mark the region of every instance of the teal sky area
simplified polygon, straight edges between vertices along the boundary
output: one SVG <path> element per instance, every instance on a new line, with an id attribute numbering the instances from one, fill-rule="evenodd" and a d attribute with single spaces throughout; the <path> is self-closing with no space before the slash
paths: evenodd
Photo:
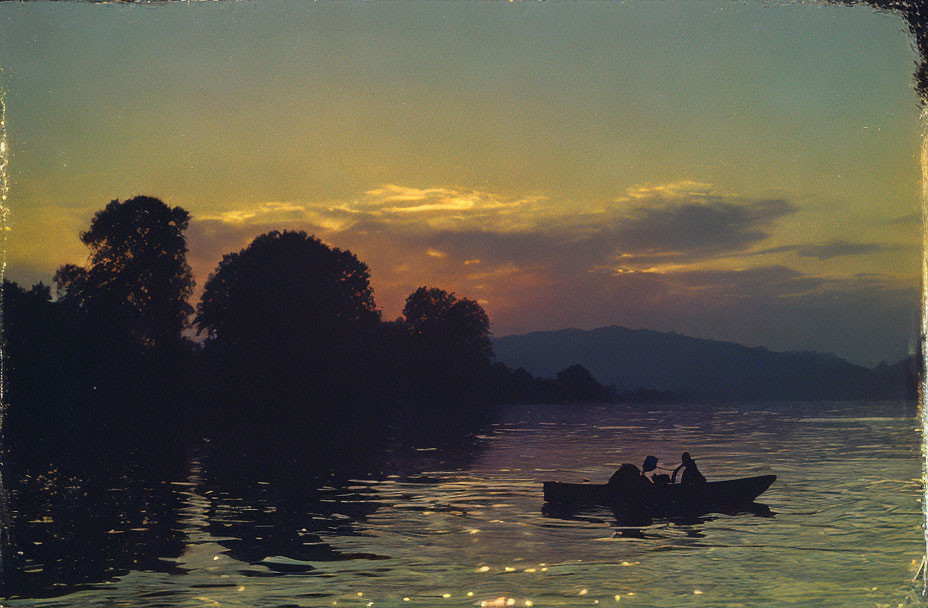
<path id="1" fill-rule="evenodd" d="M 820 349 L 869 365 L 906 356 L 918 335 L 920 275 L 920 109 L 912 78 L 917 58 L 901 18 L 862 7 L 719 2 L 436 2 L 292 2 L 185 3 L 139 6 L 56 3 L 0 4 L 0 65 L 11 154 L 7 278 L 21 282 L 49 281 L 58 265 L 87 258 L 77 235 L 108 201 L 147 193 L 191 211 L 190 260 L 201 286 L 223 253 L 240 250 L 256 235 L 271 229 L 302 229 L 355 253 L 371 267 L 376 297 L 387 319 L 399 315 L 404 297 L 420 284 L 439 286 L 482 302 L 498 334 L 614 324 L 685 333 L 783 350 Z"/>

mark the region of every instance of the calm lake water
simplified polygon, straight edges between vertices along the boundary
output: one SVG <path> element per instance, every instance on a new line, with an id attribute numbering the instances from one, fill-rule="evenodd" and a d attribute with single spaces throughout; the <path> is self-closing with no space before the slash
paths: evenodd
<path id="1" fill-rule="evenodd" d="M 923 555 L 919 437 L 913 404 L 841 404 L 734 406 L 556 406 L 512 407 L 472 445 L 449 450 L 422 448 L 392 455 L 386 477 L 356 480 L 315 490 L 294 483 L 264 480 L 235 484 L 235 471 L 216 471 L 207 454 L 191 458 L 185 478 L 153 484 L 128 480 L 91 491 L 77 483 L 42 496 L 40 487 L 54 485 L 42 476 L 27 481 L 40 504 L 28 513 L 14 512 L 21 554 L 5 561 L 9 578 L 23 596 L 4 599 L 5 606 L 421 606 L 544 606 L 737 607 L 742 606 L 891 607 L 920 605 L 919 583 L 912 581 Z M 708 515 L 693 521 L 657 520 L 642 528 L 625 528 L 604 508 L 556 518 L 542 513 L 542 480 L 604 482 L 620 462 L 640 463 L 648 453 L 661 457 L 661 466 L 675 467 L 683 450 L 690 451 L 709 480 L 774 473 L 779 479 L 760 499 L 774 515 Z"/>

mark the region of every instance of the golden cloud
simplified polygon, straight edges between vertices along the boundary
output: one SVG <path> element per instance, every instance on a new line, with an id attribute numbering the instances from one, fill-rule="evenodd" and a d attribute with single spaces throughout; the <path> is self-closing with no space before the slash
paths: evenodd
<path id="1" fill-rule="evenodd" d="M 302 224 L 322 233 L 335 233 L 351 230 L 364 230 L 358 225 L 375 223 L 382 226 L 397 226 L 413 232 L 443 231 L 464 232 L 477 230 L 499 232 L 531 231 L 537 229 L 542 221 L 559 213 L 553 206 L 545 204 L 545 197 L 537 195 L 515 197 L 482 191 L 441 187 L 429 188 L 408 187 L 395 184 L 386 184 L 366 191 L 354 200 L 311 203 L 279 202 L 263 202 L 237 206 L 217 213 L 196 215 L 196 220 L 213 220 L 235 225 Z"/>
<path id="2" fill-rule="evenodd" d="M 614 202 L 644 202 L 650 200 L 673 200 L 686 199 L 690 200 L 709 196 L 713 194 L 720 195 L 722 194 L 713 192 L 713 186 L 709 183 L 685 180 L 663 184 L 640 184 L 627 188 L 624 195 L 616 198 Z"/>

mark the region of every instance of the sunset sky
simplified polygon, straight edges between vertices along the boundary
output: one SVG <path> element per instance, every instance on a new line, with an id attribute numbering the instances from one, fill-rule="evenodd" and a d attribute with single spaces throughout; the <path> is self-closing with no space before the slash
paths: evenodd
<path id="1" fill-rule="evenodd" d="M 242 249 L 254 236 L 271 229 L 303 229 L 354 253 L 370 266 L 377 300 L 387 320 L 399 315 L 404 297 L 419 285 L 436 285 L 483 303 L 498 334 L 616 324 L 761 345 L 776 350 L 820 349 L 869 365 L 905 357 L 917 337 L 920 278 L 920 118 L 912 77 L 916 56 L 900 18 L 859 7 L 713 2 L 452 2 L 183 3 L 142 7 L 74 3 L 0 4 L 0 82 L 5 90 L 12 179 L 6 277 L 24 283 L 49 280 L 58 265 L 87 259 L 78 235 L 106 202 L 146 193 L 191 211 L 190 259 L 200 287 L 223 253 Z"/>

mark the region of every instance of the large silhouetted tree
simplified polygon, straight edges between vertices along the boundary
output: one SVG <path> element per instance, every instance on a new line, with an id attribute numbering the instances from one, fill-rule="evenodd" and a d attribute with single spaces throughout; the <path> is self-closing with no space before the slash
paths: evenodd
<path id="1" fill-rule="evenodd" d="M 310 340 L 304 346 L 322 347 L 324 340 L 372 327 L 379 319 L 369 280 L 369 269 L 350 252 L 330 247 L 303 232 L 274 231 L 255 238 L 250 245 L 238 253 L 225 255 L 207 282 L 197 310 L 196 325 L 198 333 L 206 332 L 208 340 L 232 346 L 279 340 Z"/>
<path id="2" fill-rule="evenodd" d="M 421 287 L 407 297 L 401 322 L 405 332 L 406 372 L 407 380 L 406 393 L 409 404 L 417 415 L 426 412 L 436 413 L 454 409 L 463 414 L 463 410 L 481 404 L 485 398 L 493 354 L 490 338 L 490 321 L 482 307 L 472 299 L 460 298 L 439 288 Z"/>
<path id="3" fill-rule="evenodd" d="M 352 252 L 330 247 L 304 232 L 275 231 L 256 237 L 243 251 L 225 255 L 206 283 L 195 322 L 198 332 L 207 334 L 206 348 L 224 409 L 216 415 L 224 417 L 226 426 L 237 432 L 246 426 L 263 426 L 266 430 L 295 432 L 333 439 L 345 437 L 351 426 L 363 423 L 373 400 L 370 387 L 372 352 L 380 317 L 374 301 L 368 269 Z"/>
<path id="4" fill-rule="evenodd" d="M 121 202 L 115 199 L 95 215 L 88 230 L 80 235 L 81 240 L 90 250 L 88 266 L 63 265 L 54 276 L 62 300 L 74 303 L 102 325 L 125 332 L 140 344 L 150 347 L 178 342 L 193 310 L 187 301 L 195 287 L 190 267 L 186 261 L 187 246 L 184 233 L 190 221 L 189 213 L 180 207 L 170 207 L 156 197 L 140 196 Z"/>

